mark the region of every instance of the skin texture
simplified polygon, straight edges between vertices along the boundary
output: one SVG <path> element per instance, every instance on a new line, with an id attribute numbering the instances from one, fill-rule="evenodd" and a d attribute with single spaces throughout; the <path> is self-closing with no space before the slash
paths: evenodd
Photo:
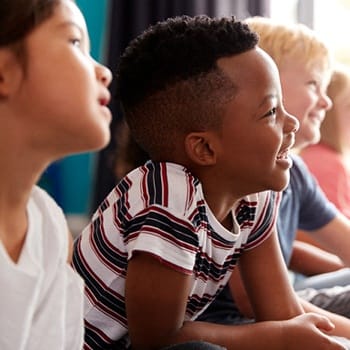
<path id="1" fill-rule="evenodd" d="M 252 325 L 232 326 L 218 325 L 196 321 L 184 322 L 186 304 L 192 277 L 174 270 L 148 254 L 139 252 L 130 259 L 126 279 L 126 307 L 130 337 L 134 349 L 157 349 L 170 344 L 199 339 L 224 346 L 228 349 L 298 349 L 302 348 L 315 349 L 340 349 L 344 348 L 322 333 L 333 329 L 332 324 L 324 317 L 313 314 L 305 315 L 288 282 L 286 272 L 279 249 L 276 233 L 274 233 L 257 248 L 243 254 L 240 261 L 240 270 L 256 316 L 261 322 Z M 287 185 L 290 164 L 285 151 L 291 147 L 298 124 L 295 118 L 288 114 L 283 108 L 278 73 L 274 63 L 260 49 L 254 49 L 245 53 L 219 60 L 218 65 L 226 74 L 237 82 L 239 91 L 235 98 L 225 106 L 222 129 L 190 133 L 184 139 L 187 162 L 186 166 L 199 178 L 203 186 L 207 202 L 217 219 L 227 228 L 232 228 L 232 224 L 228 218 L 228 214 L 233 205 L 242 195 L 269 188 L 280 190 Z M 274 300 L 273 305 L 267 305 L 266 298 Z M 262 178 L 254 176 L 257 170 Z M 160 284 L 168 288 L 159 288 Z M 243 141 L 241 135 L 246 135 Z M 245 151 L 245 157 L 240 153 Z"/>
<path id="2" fill-rule="evenodd" d="M 327 110 L 331 108 L 332 103 L 326 93 L 327 86 L 330 78 L 329 72 L 324 70 L 326 69 L 316 61 L 307 65 L 303 62 L 287 59 L 286 63 L 282 64 L 279 68 L 284 99 L 285 108 L 297 118 L 301 124 L 296 137 L 294 148 L 300 150 L 308 145 L 319 142 L 320 138 L 320 126 L 325 116 Z"/>
<path id="3" fill-rule="evenodd" d="M 196 175 L 204 185 L 204 191 L 209 205 L 220 221 L 225 219 L 232 207 L 233 203 L 243 196 L 268 189 L 281 190 L 286 186 L 289 179 L 289 168 L 291 164 L 286 154 L 294 142 L 294 133 L 298 127 L 296 119 L 287 113 L 282 104 L 278 73 L 271 59 L 261 49 L 254 49 L 240 55 L 220 59 L 218 65 L 230 78 L 240 82 L 240 88 L 236 96 L 226 105 L 221 130 L 211 130 L 200 133 L 190 133 L 185 139 L 185 147 L 188 158 L 192 160 L 186 165 L 190 171 Z M 244 65 L 247 59 L 249 63 L 249 69 L 238 72 L 237 67 Z M 262 175 L 257 178 L 254 174 L 258 172 Z M 245 137 L 233 137 L 233 135 L 245 135 Z M 257 69 L 251 69 L 251 65 Z M 257 85 L 258 80 L 261 84 Z"/>
<path id="4" fill-rule="evenodd" d="M 66 155 L 79 152 L 98 149 L 106 145 L 110 138 L 109 127 L 111 115 L 106 105 L 109 101 L 108 85 L 111 81 L 111 71 L 94 61 L 89 54 L 89 40 L 84 18 L 74 3 L 68 0 L 62 0 L 55 9 L 53 15 L 38 26 L 25 38 L 25 45 L 28 58 L 26 70 L 16 58 L 12 51 L 6 47 L 0 48 L 0 120 L 1 126 L 0 164 L 2 170 L 0 176 L 0 238 L 11 259 L 16 262 L 20 255 L 27 229 L 26 205 L 32 188 L 50 162 Z"/>

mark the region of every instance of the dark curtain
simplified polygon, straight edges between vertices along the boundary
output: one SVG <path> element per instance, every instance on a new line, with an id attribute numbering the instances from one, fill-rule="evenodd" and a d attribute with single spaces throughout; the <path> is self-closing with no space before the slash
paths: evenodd
<path id="1" fill-rule="evenodd" d="M 260 16 L 269 17 L 270 15 L 270 1 L 268 0 L 248 0 L 248 11 L 251 17 L 252 16 Z"/>
<path id="2" fill-rule="evenodd" d="M 130 40 L 132 39 L 150 25 L 164 19 L 178 15 L 191 15 L 204 14 L 215 17 L 219 2 L 225 0 L 111 0 L 110 7 L 110 32 L 107 64 L 114 74 L 118 63 L 118 59 Z M 98 155 L 95 189 L 92 210 L 94 211 L 116 183 L 116 177 L 114 171 L 114 157 L 116 149 L 115 135 L 117 134 L 119 124 L 121 120 L 121 114 L 116 103 L 113 98 L 110 106 L 113 114 L 113 121 L 111 125 L 111 130 L 112 138 L 108 147 L 101 151 Z M 244 3 L 244 12 L 249 12 L 250 15 L 266 15 L 268 0 L 246 0 Z M 234 9 L 238 4 L 237 0 L 227 0 L 229 5 Z M 111 88 L 112 97 L 115 92 L 115 88 L 112 81 Z"/>

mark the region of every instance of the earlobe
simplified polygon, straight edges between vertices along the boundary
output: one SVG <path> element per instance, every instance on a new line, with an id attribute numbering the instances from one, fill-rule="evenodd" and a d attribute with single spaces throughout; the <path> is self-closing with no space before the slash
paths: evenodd
<path id="1" fill-rule="evenodd" d="M 207 132 L 195 132 L 187 135 L 185 142 L 185 147 L 188 157 L 196 164 L 205 166 L 212 165 L 216 164 L 216 151 L 213 143 L 210 136 Z"/>

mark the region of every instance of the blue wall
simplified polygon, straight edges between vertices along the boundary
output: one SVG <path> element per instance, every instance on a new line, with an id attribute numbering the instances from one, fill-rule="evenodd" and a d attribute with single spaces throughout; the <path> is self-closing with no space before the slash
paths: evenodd
<path id="1" fill-rule="evenodd" d="M 91 202 L 95 183 L 96 153 L 87 153 L 68 157 L 53 164 L 47 169 L 39 183 L 43 187 L 48 190 L 67 214 L 88 214 L 91 209 Z M 76 0 L 76 3 L 81 10 L 85 17 L 87 24 L 91 42 L 91 55 L 97 60 L 105 63 L 108 34 L 108 20 L 109 0 Z"/>

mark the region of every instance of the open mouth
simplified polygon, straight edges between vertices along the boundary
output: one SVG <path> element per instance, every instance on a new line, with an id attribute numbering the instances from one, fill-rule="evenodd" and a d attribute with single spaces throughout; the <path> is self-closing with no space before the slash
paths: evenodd
<path id="1" fill-rule="evenodd" d="M 109 102 L 110 101 L 106 98 L 103 98 L 99 99 L 99 102 L 101 106 L 107 106 Z"/>

